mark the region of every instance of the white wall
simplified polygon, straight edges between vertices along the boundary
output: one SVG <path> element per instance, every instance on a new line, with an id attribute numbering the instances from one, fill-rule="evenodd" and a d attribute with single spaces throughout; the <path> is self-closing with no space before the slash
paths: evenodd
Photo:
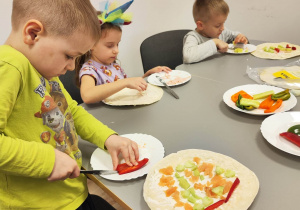
<path id="1" fill-rule="evenodd" d="M 134 13 L 132 25 L 124 26 L 122 40 L 120 44 L 120 51 L 119 58 L 123 67 L 129 76 L 141 76 L 143 72 L 139 48 L 142 41 L 149 36 L 164 31 L 178 29 L 194 29 L 194 24 L 191 12 L 194 0 L 135 0 L 128 11 Z M 300 2 L 296 0 L 226 0 L 230 8 L 230 13 L 225 25 L 230 29 L 239 31 L 243 33 L 250 39 L 261 40 L 271 42 L 279 42 L 284 41 L 300 45 L 300 34 L 299 25 L 300 15 L 299 10 L 300 6 Z M 11 5 L 12 0 L 2 0 L 0 6 L 0 44 L 4 43 L 11 29 L 10 25 Z M 91 0 L 97 10 L 100 0 Z"/>

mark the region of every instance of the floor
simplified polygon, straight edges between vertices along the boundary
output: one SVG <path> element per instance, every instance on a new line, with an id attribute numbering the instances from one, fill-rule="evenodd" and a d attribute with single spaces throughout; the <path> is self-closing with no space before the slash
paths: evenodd
<path id="1" fill-rule="evenodd" d="M 124 208 L 123 208 L 111 197 L 98 186 L 91 180 L 89 179 L 87 179 L 87 181 L 89 192 L 90 194 L 94 194 L 99 196 L 106 200 L 109 203 L 115 208 L 118 210 L 124 210 Z"/>

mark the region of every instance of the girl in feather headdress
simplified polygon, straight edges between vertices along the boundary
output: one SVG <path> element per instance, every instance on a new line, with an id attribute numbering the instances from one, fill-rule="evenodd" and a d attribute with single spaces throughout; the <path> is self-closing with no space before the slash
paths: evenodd
<path id="1" fill-rule="evenodd" d="M 99 40 L 90 51 L 90 52 L 82 56 L 77 60 L 76 71 L 76 81 L 81 90 L 81 97 L 86 104 L 98 102 L 110 96 L 126 87 L 127 88 L 135 89 L 139 91 L 144 91 L 147 87 L 147 82 L 143 79 L 151 74 L 163 71 L 168 72 L 172 69 L 163 66 L 159 66 L 149 70 L 141 77 L 128 78 L 125 72 L 116 61 L 119 50 L 118 46 L 121 40 L 122 33 L 121 26 L 131 24 L 132 14 L 124 13 L 132 3 L 134 1 L 132 0 L 118 7 L 118 2 L 109 3 L 109 1 L 106 2 L 102 11 L 98 16 L 101 27 L 101 36 Z"/>

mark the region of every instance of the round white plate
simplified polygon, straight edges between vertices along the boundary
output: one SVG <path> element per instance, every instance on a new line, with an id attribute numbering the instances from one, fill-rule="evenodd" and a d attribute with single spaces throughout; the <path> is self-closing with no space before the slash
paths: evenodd
<path id="1" fill-rule="evenodd" d="M 181 70 L 172 70 L 171 72 L 167 73 L 166 72 L 162 72 L 151 74 L 148 78 L 148 82 L 154 85 L 159 86 L 164 86 L 156 77 L 157 75 L 163 78 L 165 82 L 166 82 L 168 86 L 174 86 L 183 84 L 187 82 L 191 79 L 191 74 L 185 71 Z"/>
<path id="2" fill-rule="evenodd" d="M 124 180 L 128 180 L 143 176 L 143 175 L 147 174 L 151 167 L 164 157 L 164 148 L 161 142 L 153 136 L 144 134 L 126 134 L 120 136 L 128 138 L 137 143 L 139 147 L 140 160 L 147 158 L 149 159 L 148 163 L 140 169 L 130 173 L 119 175 L 120 174 L 100 175 L 100 176 L 106 179 L 120 181 Z M 97 148 L 93 153 L 90 161 L 91 165 L 94 170 L 113 170 L 112 160 L 110 155 L 107 151 Z M 120 163 L 124 163 L 124 159 L 121 158 Z"/>
<path id="3" fill-rule="evenodd" d="M 283 113 L 278 113 L 268 117 L 263 121 L 260 128 L 263 136 L 270 144 L 279 149 L 285 152 L 298 156 L 300 156 L 300 148 L 294 144 L 285 139 L 279 135 L 280 133 L 285 132 L 291 127 L 295 125 L 300 124 L 300 112 L 285 112 Z"/>
<path id="4" fill-rule="evenodd" d="M 255 45 L 249 44 L 244 45 L 244 49 L 243 52 L 239 53 L 234 52 L 234 51 L 233 49 L 229 49 L 229 48 L 233 48 L 235 46 L 232 44 L 228 44 L 228 48 L 227 53 L 234 54 L 245 54 L 250 53 L 256 50 L 257 47 Z"/>
<path id="5" fill-rule="evenodd" d="M 297 101 L 296 97 L 295 97 L 292 93 L 290 98 L 282 103 L 281 107 L 276 110 L 275 112 L 269 113 L 264 113 L 264 109 L 256 109 L 248 111 L 249 110 L 243 110 L 237 107 L 233 101 L 231 100 L 231 96 L 240 91 L 243 90 L 249 94 L 252 95 L 272 90 L 276 93 L 283 91 L 284 89 L 272 86 L 266 85 L 254 84 L 250 84 L 248 85 L 238 86 L 230 89 L 225 92 L 223 96 L 223 101 L 230 107 L 238 111 L 254 115 L 268 115 L 281 112 L 287 111 L 291 109 L 296 105 Z"/>

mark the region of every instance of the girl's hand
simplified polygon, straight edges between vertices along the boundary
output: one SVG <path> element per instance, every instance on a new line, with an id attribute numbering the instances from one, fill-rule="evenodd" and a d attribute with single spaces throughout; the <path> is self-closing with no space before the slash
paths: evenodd
<path id="1" fill-rule="evenodd" d="M 138 165 L 137 161 L 139 160 L 139 152 L 137 143 L 127 138 L 116 135 L 112 135 L 106 140 L 105 145 L 106 147 L 111 156 L 113 165 L 113 170 L 117 170 L 116 169 L 119 163 L 118 155 L 121 153 L 127 164 L 129 166 Z"/>
<path id="2" fill-rule="evenodd" d="M 77 162 L 68 155 L 67 154 L 56 149 L 55 150 L 55 161 L 54 166 L 52 172 L 48 178 L 48 181 L 64 180 L 68 178 L 75 178 L 79 176 L 80 174 L 80 170 L 77 164 Z"/>
<path id="3" fill-rule="evenodd" d="M 219 39 L 213 39 L 213 40 L 215 43 L 218 50 L 218 52 L 224 53 L 227 52 L 228 48 L 228 44 L 225 42 Z"/>
<path id="4" fill-rule="evenodd" d="M 144 74 L 143 78 L 144 78 L 154 73 L 163 72 L 161 71 L 168 73 L 172 71 L 169 67 L 165 66 L 158 66 L 156 67 L 155 67 L 149 70 Z"/>
<path id="5" fill-rule="evenodd" d="M 247 44 L 248 43 L 248 39 L 246 38 L 247 37 L 242 34 L 238 34 L 238 37 L 237 35 L 234 41 L 236 43 L 240 43 Z"/>
<path id="6" fill-rule="evenodd" d="M 135 77 L 131 78 L 127 78 L 122 81 L 126 82 L 126 87 L 128 88 L 135 89 L 139 91 L 145 91 L 147 89 L 147 85 L 148 85 L 146 81 L 141 77 Z"/>

